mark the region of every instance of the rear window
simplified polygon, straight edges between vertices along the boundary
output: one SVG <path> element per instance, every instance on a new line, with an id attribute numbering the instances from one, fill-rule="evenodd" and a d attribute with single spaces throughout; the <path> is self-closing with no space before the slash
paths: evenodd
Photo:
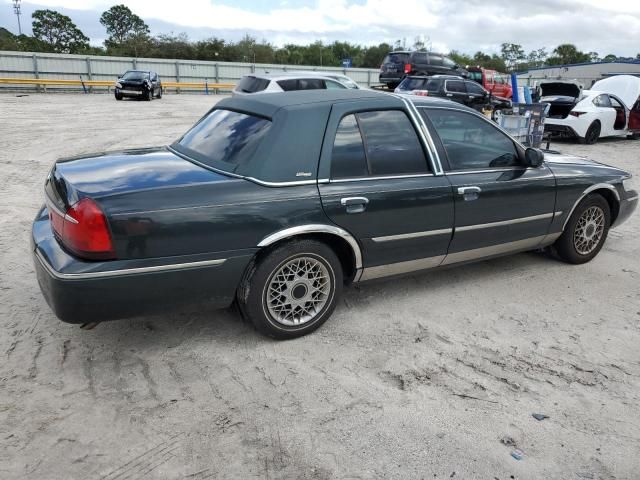
<path id="1" fill-rule="evenodd" d="M 410 54 L 408 53 L 391 53 L 384 57 L 383 63 L 404 64 L 408 62 Z"/>
<path id="2" fill-rule="evenodd" d="M 474 71 L 469 71 L 468 74 L 468 78 L 477 82 L 482 82 L 482 72 Z"/>
<path id="3" fill-rule="evenodd" d="M 271 80 L 259 78 L 252 76 L 244 76 L 237 85 L 237 90 L 246 93 L 253 93 L 262 91 L 266 89 Z"/>
<path id="4" fill-rule="evenodd" d="M 206 165 L 225 171 L 233 172 L 250 159 L 270 128 L 271 122 L 264 118 L 227 110 L 218 109 L 210 112 L 204 117 L 176 143 L 172 146 L 178 151 Z"/>

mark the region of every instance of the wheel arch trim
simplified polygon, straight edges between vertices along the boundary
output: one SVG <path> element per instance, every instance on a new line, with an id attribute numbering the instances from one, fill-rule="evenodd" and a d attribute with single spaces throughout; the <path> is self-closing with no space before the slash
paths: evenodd
<path id="1" fill-rule="evenodd" d="M 283 229 L 267 236 L 258 243 L 257 247 L 266 247 L 280 241 L 300 235 L 318 233 L 330 234 L 341 238 L 347 242 L 351 248 L 354 256 L 356 272 L 360 272 L 362 268 L 362 254 L 360 246 L 355 238 L 348 232 L 340 227 L 323 224 L 307 224 Z M 355 274 L 357 278 L 358 273 Z"/>
<path id="2" fill-rule="evenodd" d="M 595 191 L 604 189 L 608 190 L 612 192 L 619 206 L 621 200 L 618 192 L 616 188 L 613 184 L 607 183 L 599 183 L 591 186 L 586 189 L 575 202 L 564 221 L 562 228 L 562 231 L 564 231 L 569 220 L 573 214 L 578 205 L 586 196 Z"/>

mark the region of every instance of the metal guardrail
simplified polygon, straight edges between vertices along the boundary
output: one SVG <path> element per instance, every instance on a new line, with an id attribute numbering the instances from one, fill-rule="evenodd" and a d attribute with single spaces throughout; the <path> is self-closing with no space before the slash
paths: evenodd
<path id="1" fill-rule="evenodd" d="M 76 80 L 68 79 L 21 78 L 5 77 L 0 77 L 0 84 L 21 85 L 32 85 L 45 87 L 48 86 L 75 86 L 80 87 L 86 90 L 87 87 L 106 87 L 109 89 L 114 86 L 115 82 L 111 81 L 85 80 L 81 79 Z M 193 90 L 205 90 L 207 93 L 209 89 L 218 90 L 216 89 L 230 90 L 235 87 L 235 83 L 219 83 L 197 82 L 162 82 L 163 91 L 169 88 Z"/>

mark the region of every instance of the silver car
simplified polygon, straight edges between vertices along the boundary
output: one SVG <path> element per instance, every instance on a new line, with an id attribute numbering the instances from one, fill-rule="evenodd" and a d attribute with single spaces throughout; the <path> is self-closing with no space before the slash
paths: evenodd
<path id="1" fill-rule="evenodd" d="M 280 72 L 278 73 L 266 73 L 262 74 L 256 73 L 245 75 L 238 83 L 232 92 L 233 95 L 244 95 L 260 93 L 270 93 L 300 90 L 333 89 L 338 89 L 357 88 L 357 84 L 348 77 L 339 74 L 311 72 Z"/>

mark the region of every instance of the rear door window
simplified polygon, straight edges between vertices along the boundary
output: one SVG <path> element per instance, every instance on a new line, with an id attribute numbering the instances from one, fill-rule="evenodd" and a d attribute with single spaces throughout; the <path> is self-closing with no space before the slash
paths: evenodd
<path id="1" fill-rule="evenodd" d="M 326 87 L 324 79 L 307 78 L 305 79 L 290 79 L 280 80 L 276 83 L 285 91 L 306 90 L 325 89 Z"/>
<path id="2" fill-rule="evenodd" d="M 449 92 L 462 93 L 466 93 L 466 89 L 463 80 L 447 80 L 445 84 L 445 89 Z"/>
<path id="3" fill-rule="evenodd" d="M 337 130 L 332 152 L 331 175 L 332 178 L 364 177 L 368 175 L 368 170 L 363 140 L 354 114 L 344 117 L 341 121 Z"/>
<path id="4" fill-rule="evenodd" d="M 246 93 L 254 93 L 262 91 L 266 89 L 270 82 L 270 80 L 256 77 L 254 76 L 244 76 L 237 85 L 236 89 L 241 92 Z"/>
<path id="5" fill-rule="evenodd" d="M 472 81 L 466 81 L 465 84 L 467 92 L 471 94 L 482 95 L 484 95 L 485 91 L 480 85 Z"/>
<path id="6" fill-rule="evenodd" d="M 611 108 L 612 104 L 609 96 L 605 94 L 601 94 L 594 98 L 593 103 L 594 105 L 598 107 Z"/>
<path id="7" fill-rule="evenodd" d="M 435 66 L 442 66 L 443 64 L 443 57 L 440 55 L 436 55 L 430 54 L 429 57 L 429 61 L 430 65 Z"/>
<path id="8" fill-rule="evenodd" d="M 423 149 L 412 123 L 404 112 L 396 110 L 362 112 L 343 118 L 337 131 L 333 149 L 331 173 L 332 178 L 341 178 L 371 176 L 390 176 L 428 173 L 429 169 Z"/>
<path id="9" fill-rule="evenodd" d="M 249 160 L 270 129 L 271 121 L 264 118 L 222 109 L 216 109 L 207 114 L 176 143 L 171 146 L 176 150 L 206 165 L 225 171 L 232 171 Z"/>
<path id="10" fill-rule="evenodd" d="M 400 89 L 405 90 L 415 90 L 424 89 L 429 79 L 423 78 L 409 78 L 409 77 L 401 82 Z"/>
<path id="11" fill-rule="evenodd" d="M 331 80 L 327 80 L 325 81 L 326 89 L 345 89 L 348 88 L 344 85 L 336 81 Z"/>

